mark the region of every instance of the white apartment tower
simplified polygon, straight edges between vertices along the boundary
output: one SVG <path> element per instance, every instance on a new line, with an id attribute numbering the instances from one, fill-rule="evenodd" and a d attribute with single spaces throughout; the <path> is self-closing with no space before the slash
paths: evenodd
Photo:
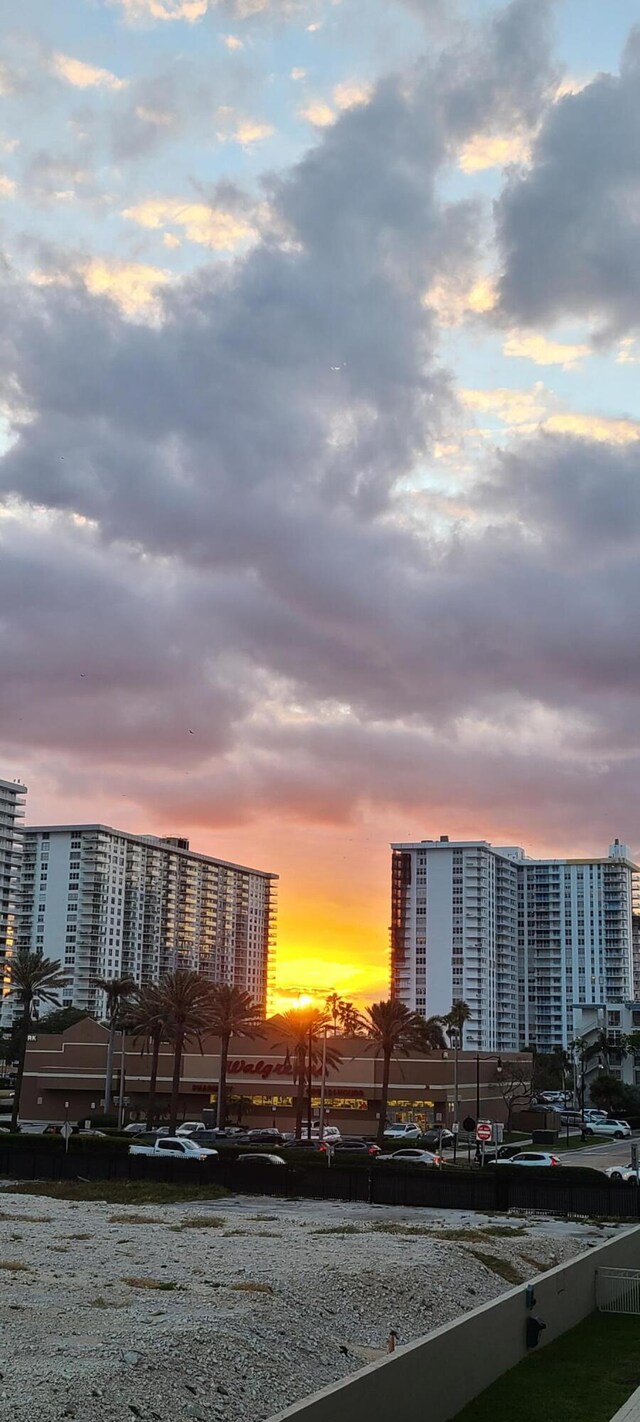
<path id="1" fill-rule="evenodd" d="M 157 981 L 163 972 L 181 967 L 194 969 L 211 981 L 232 983 L 249 992 L 263 1013 L 266 1009 L 270 970 L 275 949 L 276 875 L 233 864 L 190 851 L 188 839 L 134 835 L 97 824 L 31 827 L 25 830 L 22 882 L 22 910 L 17 941 L 59 961 L 70 977 L 62 1002 L 101 1015 L 104 1002 L 94 983 L 97 977 L 131 976 L 138 984 Z"/>
<path id="2" fill-rule="evenodd" d="M 532 860 L 519 848 L 495 848 L 485 841 L 451 842 L 443 836 L 440 840 L 395 844 L 392 854 L 391 991 L 411 1008 L 427 1016 L 447 1013 L 454 999 L 464 999 L 472 1013 L 463 1033 L 465 1048 L 501 1052 L 533 1044 L 541 1053 L 568 1044 L 573 1034 L 572 1004 L 630 998 L 633 984 L 632 919 L 633 883 L 638 870 L 617 840 L 605 859 Z"/>
<path id="3" fill-rule="evenodd" d="M 22 851 L 22 827 L 20 823 L 24 815 L 26 788 L 19 782 L 0 780 L 0 979 L 2 983 L 2 996 L 5 997 L 9 989 L 9 982 L 7 974 L 7 964 L 15 943 L 16 927 L 16 917 L 19 905 L 19 892 Z"/>

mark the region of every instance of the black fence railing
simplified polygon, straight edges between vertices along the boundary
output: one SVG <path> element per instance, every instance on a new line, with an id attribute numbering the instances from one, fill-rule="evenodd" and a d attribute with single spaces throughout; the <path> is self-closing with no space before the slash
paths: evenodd
<path id="1" fill-rule="evenodd" d="M 132 1155 L 122 1151 L 58 1151 L 0 1146 L 0 1176 L 16 1181 L 113 1180 L 219 1185 L 233 1193 L 279 1197 L 284 1199 L 309 1198 L 414 1207 L 545 1214 L 578 1218 L 609 1218 L 633 1221 L 640 1219 L 640 1190 L 636 1184 L 589 1180 L 574 1181 L 551 1170 L 548 1179 L 504 1170 L 457 1173 L 385 1167 L 362 1168 L 290 1163 L 283 1167 L 249 1165 L 221 1160 L 210 1164 Z"/>

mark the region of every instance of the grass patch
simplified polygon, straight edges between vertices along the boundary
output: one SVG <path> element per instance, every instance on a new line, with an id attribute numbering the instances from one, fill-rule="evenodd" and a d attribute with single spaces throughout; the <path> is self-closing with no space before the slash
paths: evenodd
<path id="1" fill-rule="evenodd" d="M 273 1295 L 274 1291 L 270 1285 L 264 1283 L 247 1281 L 233 1284 L 229 1287 L 234 1291 L 258 1293 Z"/>
<path id="2" fill-rule="evenodd" d="M 523 1226 L 486 1226 L 481 1229 L 482 1235 L 486 1237 L 501 1238 L 510 1238 L 527 1236 L 528 1232 L 527 1228 Z"/>
<path id="3" fill-rule="evenodd" d="M 473 1256 L 493 1273 L 502 1278 L 505 1282 L 515 1285 L 523 1282 L 523 1275 L 514 1265 L 498 1256 L 481 1250 L 471 1249 Z"/>
<path id="4" fill-rule="evenodd" d="M 8 1192 L 12 1194 L 31 1195 L 73 1202 L 100 1202 L 125 1205 L 168 1204 L 210 1201 L 224 1197 L 229 1193 L 224 1188 L 210 1184 L 189 1186 L 150 1181 L 85 1181 L 26 1182 L 19 1184 L 12 1184 Z"/>
<path id="5" fill-rule="evenodd" d="M 547 1418 L 561 1418 L 563 1422 L 608 1422 L 640 1383 L 640 1331 L 637 1318 L 594 1313 L 585 1321 L 556 1341 L 531 1355 L 501 1378 L 458 1414 L 455 1422 L 512 1422 L 516 1415 L 519 1422 L 538 1422 Z"/>
<path id="6" fill-rule="evenodd" d="M 373 1224 L 373 1231 L 377 1233 L 385 1233 L 394 1235 L 414 1237 L 419 1236 L 429 1236 L 433 1237 L 434 1231 L 431 1227 L 401 1223 L 397 1223 L 392 1221 L 386 1221 Z"/>
<path id="7" fill-rule="evenodd" d="M 176 1225 L 171 1226 L 172 1232 L 181 1232 L 185 1230 L 209 1228 L 219 1228 L 224 1225 L 226 1221 L 223 1217 L 212 1215 L 196 1215 L 188 1217 Z"/>
<path id="8" fill-rule="evenodd" d="M 0 1260 L 0 1270 L 13 1273 L 24 1272 L 29 1270 L 29 1265 L 20 1261 Z"/>
<path id="9" fill-rule="evenodd" d="M 124 1277 L 123 1282 L 133 1288 L 161 1291 L 174 1291 L 182 1287 L 177 1282 L 160 1280 L 150 1277 L 140 1276 Z"/>
<path id="10" fill-rule="evenodd" d="M 533 1255 L 520 1251 L 520 1257 L 534 1268 L 539 1273 L 547 1272 L 547 1271 L 555 1266 L 540 1259 Z"/>
<path id="11" fill-rule="evenodd" d="M 108 1301 L 103 1296 L 99 1296 L 94 1299 L 89 1301 L 88 1306 L 101 1309 L 105 1309 L 110 1307 Z"/>
<path id="12" fill-rule="evenodd" d="M 108 1223 L 112 1224 L 131 1225 L 165 1225 L 167 1220 L 163 1217 L 121 1213 L 112 1215 L 109 1218 Z"/>
<path id="13" fill-rule="evenodd" d="M 360 1226 L 354 1225 L 340 1225 L 336 1226 L 317 1227 L 310 1232 L 315 1235 L 341 1236 L 350 1235 L 356 1235 L 365 1232 Z"/>

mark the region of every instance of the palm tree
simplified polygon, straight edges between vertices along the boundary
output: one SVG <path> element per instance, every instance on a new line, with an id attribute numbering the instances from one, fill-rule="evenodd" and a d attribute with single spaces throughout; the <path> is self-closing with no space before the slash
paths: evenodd
<path id="1" fill-rule="evenodd" d="M 472 1017 L 471 1009 L 466 1002 L 460 999 L 454 999 L 450 1011 L 441 1020 L 454 1050 L 454 1122 L 458 1122 L 459 1110 L 458 1067 L 458 1053 L 463 1043 L 463 1031 L 465 1023 Z"/>
<path id="2" fill-rule="evenodd" d="M 383 1060 L 383 1069 L 377 1144 L 382 1147 L 386 1123 L 391 1064 L 392 1058 L 409 1055 L 413 1051 L 427 1051 L 444 1046 L 444 1038 L 439 1021 L 435 1018 L 426 1019 L 411 1011 L 398 999 L 388 999 L 374 1004 L 366 1010 L 365 1021 L 367 1033 L 370 1039 L 370 1045 Z"/>
<path id="3" fill-rule="evenodd" d="M 342 1011 L 345 1005 L 342 999 L 338 993 L 334 991 L 326 997 L 325 1004 L 326 1010 L 331 1018 L 333 1027 L 333 1035 L 338 1036 L 338 1026 L 341 1020 Z"/>
<path id="4" fill-rule="evenodd" d="M 361 1035 L 364 1027 L 363 1018 L 352 1002 L 348 1001 L 343 1001 L 340 1010 L 340 1025 L 344 1036 L 353 1037 Z"/>
<path id="5" fill-rule="evenodd" d="M 148 1130 L 152 1128 L 156 1111 L 156 1091 L 161 1041 L 166 1040 L 168 1033 L 168 1012 L 162 982 L 158 984 L 147 984 L 137 990 L 127 1008 L 123 1024 L 133 1034 L 134 1038 L 141 1038 L 144 1042 L 143 1050 L 151 1050 L 151 1063 L 147 1103 L 146 1124 Z"/>
<path id="6" fill-rule="evenodd" d="M 311 1085 L 314 1070 L 320 1069 L 323 1056 L 323 1040 L 325 1027 L 329 1024 L 327 1014 L 320 1008 L 309 1007 L 301 1009 L 291 1009 L 274 1018 L 271 1025 L 281 1038 L 273 1044 L 275 1048 L 285 1046 L 293 1053 L 293 1076 L 297 1085 L 295 1133 L 298 1138 L 301 1134 L 303 1118 L 307 1102 L 306 1091 Z M 326 1046 L 326 1066 L 329 1070 L 337 1068 L 343 1059 L 341 1053 L 334 1048 Z"/>
<path id="7" fill-rule="evenodd" d="M 249 993 L 237 987 L 226 984 L 215 984 L 211 990 L 211 1005 L 210 1028 L 221 1040 L 217 1111 L 217 1126 L 222 1127 L 225 1123 L 227 1068 L 230 1038 L 239 1036 L 264 1037 L 264 1028 L 260 1018 L 259 1009 Z"/>
<path id="8" fill-rule="evenodd" d="M 189 969 L 177 969 L 163 977 L 162 990 L 166 1015 L 167 1035 L 174 1046 L 174 1063 L 170 1104 L 170 1133 L 175 1133 L 178 1113 L 182 1057 L 185 1046 L 192 1039 L 199 1042 L 203 1033 L 210 1028 L 212 1013 L 212 987 L 196 971 Z"/>
<path id="9" fill-rule="evenodd" d="M 104 1115 L 108 1115 L 111 1107 L 112 1093 L 112 1083 L 116 1033 L 120 1025 L 120 1019 L 124 1003 L 136 986 L 134 979 L 129 976 L 117 978 L 95 978 L 92 984 L 106 996 L 106 1018 L 109 1031 L 107 1054 L 104 1102 Z"/>
<path id="10" fill-rule="evenodd" d="M 11 1131 L 15 1132 L 18 1127 L 19 1113 L 29 1029 L 32 1022 L 34 1005 L 42 1003 L 59 1006 L 59 993 L 69 980 L 56 961 L 44 957 L 41 952 L 34 952 L 26 948 L 21 948 L 13 953 L 7 964 L 9 983 L 9 995 L 15 999 L 20 1010 L 16 1031 L 18 1066 L 11 1120 Z"/>

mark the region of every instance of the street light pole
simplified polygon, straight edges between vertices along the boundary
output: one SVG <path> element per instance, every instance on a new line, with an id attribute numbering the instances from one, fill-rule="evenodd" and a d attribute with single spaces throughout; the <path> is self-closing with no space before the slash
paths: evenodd
<path id="1" fill-rule="evenodd" d="M 319 1127 L 319 1136 L 321 1143 L 324 1138 L 325 1105 L 326 1085 L 327 1034 L 328 1026 L 326 1022 L 323 1029 L 323 1038 L 321 1080 L 320 1110 Z"/>
<path id="2" fill-rule="evenodd" d="M 480 1117 L 480 1060 L 479 1051 L 476 1054 L 476 1125 Z"/>
<path id="3" fill-rule="evenodd" d="M 313 1064 L 312 1060 L 313 1056 L 313 1022 L 310 1015 L 308 1038 L 308 1109 L 307 1138 L 310 1142 L 311 1138 L 312 1120 L 312 1090 Z"/>
<path id="4" fill-rule="evenodd" d="M 119 1090 L 118 1111 L 118 1129 L 122 1131 L 124 1123 L 124 1105 L 125 1083 L 125 1033 L 123 1029 L 121 1033 L 121 1051 L 120 1074 Z"/>

